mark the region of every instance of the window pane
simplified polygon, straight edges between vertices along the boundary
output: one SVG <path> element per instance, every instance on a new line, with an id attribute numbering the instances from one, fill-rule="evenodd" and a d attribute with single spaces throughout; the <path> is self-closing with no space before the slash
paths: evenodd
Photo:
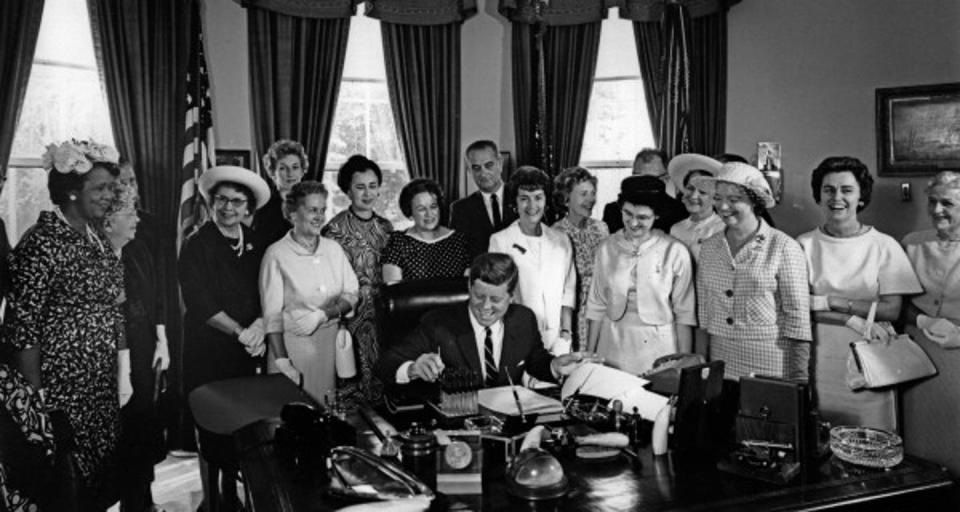
<path id="1" fill-rule="evenodd" d="M 70 64 L 95 70 L 96 64 L 86 0 L 46 0 L 34 58 L 35 61 L 51 61 L 63 64 Z"/>
<path id="2" fill-rule="evenodd" d="M 34 168 L 10 167 L 7 173 L 7 180 L 0 195 L 0 215 L 4 220 L 11 245 L 16 243 L 26 230 L 35 223 L 41 211 L 52 209 L 47 188 L 47 172 L 41 168 Z"/>
<path id="3" fill-rule="evenodd" d="M 378 163 L 383 173 L 383 183 L 375 210 L 401 230 L 411 224 L 400 212 L 397 201 L 401 189 L 409 180 L 395 125 L 386 82 L 381 33 L 378 20 L 356 15 L 351 21 L 344 72 L 335 113 L 323 180 L 329 191 L 327 214 L 331 217 L 348 207 L 349 201 L 336 184 L 336 171 L 351 155 L 360 154 Z"/>
<path id="4" fill-rule="evenodd" d="M 652 147 L 654 143 L 641 80 L 637 78 L 622 78 L 594 82 L 589 108 L 581 157 L 581 163 L 608 161 L 631 162 L 638 150 L 644 147 Z"/>

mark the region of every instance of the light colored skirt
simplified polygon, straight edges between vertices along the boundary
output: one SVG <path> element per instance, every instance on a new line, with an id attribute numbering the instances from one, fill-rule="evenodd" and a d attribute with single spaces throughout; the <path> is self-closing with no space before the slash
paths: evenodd
<path id="1" fill-rule="evenodd" d="M 597 350 L 598 354 L 604 357 L 607 365 L 635 375 L 642 373 L 652 368 L 654 361 L 659 357 L 677 352 L 676 326 L 672 323 L 663 325 L 651 325 L 643 323 L 636 312 L 636 304 L 631 299 L 627 306 L 627 311 L 621 319 L 615 322 L 605 315 L 602 320 Z"/>
<path id="2" fill-rule="evenodd" d="M 335 360 L 335 343 L 338 327 L 337 322 L 329 322 L 318 328 L 310 337 L 301 337 L 289 332 L 283 334 L 285 347 L 292 364 L 303 376 L 304 390 L 319 403 L 323 403 L 324 395 L 328 393 L 332 400 L 336 385 Z M 268 358 L 268 373 L 278 373 L 273 356 Z"/>
<path id="3" fill-rule="evenodd" d="M 960 349 L 943 349 L 937 344 L 929 340 L 913 325 L 908 325 L 906 331 L 924 350 L 932 360 L 938 371 L 937 376 L 904 385 L 902 398 L 904 447 L 907 452 L 947 467 L 953 475 L 960 475 L 960 436 L 957 431 L 960 421 Z"/>
<path id="4" fill-rule="evenodd" d="M 895 391 L 891 389 L 852 391 L 845 381 L 848 372 L 847 361 L 851 353 L 849 343 L 862 338 L 862 333 L 858 333 L 848 327 L 822 323 L 814 323 L 814 337 L 816 345 L 815 376 L 814 382 L 821 418 L 835 426 L 846 425 L 872 427 L 897 432 Z"/>

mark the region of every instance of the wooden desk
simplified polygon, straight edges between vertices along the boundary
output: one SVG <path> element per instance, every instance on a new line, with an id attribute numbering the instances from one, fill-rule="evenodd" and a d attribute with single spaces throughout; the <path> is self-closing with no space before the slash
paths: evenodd
<path id="1" fill-rule="evenodd" d="M 504 512 L 517 509 L 534 510 L 745 511 L 867 510 L 871 511 L 904 510 L 959 510 L 956 500 L 957 487 L 944 468 L 910 457 L 897 467 L 887 471 L 855 470 L 858 474 L 847 472 L 831 461 L 825 462 L 810 483 L 781 487 L 727 474 L 708 467 L 677 472 L 668 457 L 653 457 L 648 450 L 642 450 L 636 461 L 624 456 L 612 462 L 594 463 L 562 459 L 571 486 L 564 499 L 544 502 L 527 502 L 509 496 L 502 478 L 502 468 L 486 468 L 483 497 L 438 496 L 431 510 L 445 510 L 463 505 L 466 509 Z M 291 471 L 279 463 L 273 453 L 272 439 L 278 420 L 265 420 L 241 429 L 235 435 L 252 510 L 256 512 L 290 511 L 307 512 L 335 510 L 345 504 L 332 502 L 314 482 L 295 479 Z M 368 432 L 361 435 L 360 445 L 376 449 L 377 441 Z"/>

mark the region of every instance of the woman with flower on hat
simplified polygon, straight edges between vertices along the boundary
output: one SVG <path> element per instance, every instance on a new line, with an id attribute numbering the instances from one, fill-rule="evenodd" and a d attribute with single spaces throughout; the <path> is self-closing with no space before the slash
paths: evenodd
<path id="1" fill-rule="evenodd" d="M 587 318 L 589 322 L 589 349 L 604 357 L 607 364 L 633 374 L 639 374 L 651 369 L 656 358 L 678 352 L 692 352 L 693 328 L 696 324 L 692 263 L 689 252 L 681 242 L 653 227 L 658 215 L 669 207 L 669 196 L 662 190 L 654 192 L 635 191 L 619 194 L 618 201 L 621 208 L 624 227 L 601 243 L 596 255 L 595 266 L 587 303 Z"/>
<path id="2" fill-rule="evenodd" d="M 855 157 L 828 157 L 812 172 L 811 185 L 814 199 L 820 205 L 825 221 L 823 225 L 798 237 L 808 262 L 816 349 L 814 382 L 821 416 L 834 424 L 860 425 L 896 431 L 897 419 L 894 391 L 890 390 L 852 390 L 847 383 L 847 360 L 851 353 L 849 343 L 863 338 L 867 317 L 873 303 L 877 303 L 875 322 L 871 328 L 870 337 L 886 339 L 895 334 L 890 323 L 900 316 L 903 295 L 912 295 L 923 291 L 904 250 L 893 238 L 859 221 L 859 213 L 870 204 L 873 180 L 866 166 Z"/>
<path id="3" fill-rule="evenodd" d="M 695 186 L 711 191 L 716 211 L 725 225 L 724 230 L 703 242 L 697 272 L 698 315 L 701 327 L 709 333 L 709 354 L 711 359 L 725 361 L 725 379 L 732 383 L 751 373 L 803 381 L 807 380 L 811 336 L 806 262 L 800 245 L 788 235 L 771 227 L 757 215 L 760 209 L 775 205 L 771 190 L 759 170 L 747 164 L 732 162 L 723 165 L 715 177 L 698 176 L 692 179 Z M 728 393 L 732 401 L 738 393 Z"/>
<path id="4" fill-rule="evenodd" d="M 118 392 L 118 346 L 122 337 L 120 309 L 123 298 L 123 274 L 120 262 L 100 229 L 100 225 L 113 199 L 118 157 L 115 149 L 89 141 L 72 140 L 48 147 L 43 159 L 44 168 L 48 171 L 48 190 L 55 209 L 42 212 L 36 224 L 24 235 L 10 256 L 12 288 L 8 297 L 9 305 L 1 342 L 12 350 L 14 364 L 31 385 L 40 390 L 48 408 L 56 408 L 65 411 L 74 435 L 75 452 L 80 481 L 79 509 L 104 510 L 116 501 L 116 490 L 110 486 L 120 426 Z"/>

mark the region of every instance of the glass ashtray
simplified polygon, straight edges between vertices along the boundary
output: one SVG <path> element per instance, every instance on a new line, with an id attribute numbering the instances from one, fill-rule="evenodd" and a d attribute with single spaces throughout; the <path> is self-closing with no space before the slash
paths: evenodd
<path id="1" fill-rule="evenodd" d="M 903 458 L 903 446 L 902 439 L 896 434 L 883 430 L 864 427 L 838 426 L 830 430 L 830 447 L 835 456 L 845 462 L 857 465 L 875 468 L 890 468 L 902 462 Z"/>
<path id="2" fill-rule="evenodd" d="M 464 419 L 464 428 L 467 430 L 474 430 L 478 431 L 482 434 L 500 434 L 503 429 L 503 421 L 497 417 L 489 415 L 481 415 Z"/>

